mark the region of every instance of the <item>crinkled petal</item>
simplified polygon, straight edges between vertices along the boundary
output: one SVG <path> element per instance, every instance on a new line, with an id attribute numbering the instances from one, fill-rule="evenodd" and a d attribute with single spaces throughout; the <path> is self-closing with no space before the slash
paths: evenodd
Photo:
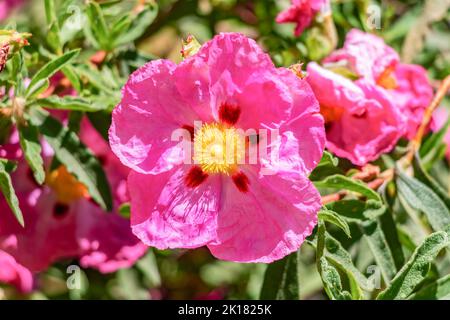
<path id="1" fill-rule="evenodd" d="M 395 89 L 389 91 L 392 95 L 395 102 L 407 119 L 407 138 L 411 139 L 415 136 L 422 121 L 425 110 L 431 102 L 433 95 L 433 89 L 427 76 L 426 70 L 422 67 L 418 65 L 404 64 L 399 64 L 395 69 L 394 74 L 395 80 L 397 85 Z"/>
<path id="2" fill-rule="evenodd" d="M 321 206 L 319 193 L 308 179 L 295 172 L 280 172 L 275 175 L 259 176 L 255 170 L 247 168 L 243 171 L 250 180 L 249 189 L 246 193 L 239 191 L 231 181 L 224 183 L 221 202 L 223 204 L 218 216 L 217 229 L 217 241 L 208 245 L 213 255 L 220 259 L 229 260 L 237 262 L 257 262 L 270 263 L 298 250 L 305 238 L 310 235 L 317 222 L 317 213 Z"/>
<path id="3" fill-rule="evenodd" d="M 394 49 L 386 45 L 382 39 L 372 34 L 361 31 L 357 29 L 353 29 L 347 34 L 343 48 L 334 52 L 324 60 L 324 63 L 347 62 L 349 67 L 358 75 L 371 82 L 375 83 L 387 68 L 396 66 L 400 59 L 398 55 Z"/>
<path id="4" fill-rule="evenodd" d="M 220 204 L 220 176 L 212 176 L 195 188 L 187 187 L 185 181 L 190 166 L 183 166 L 158 175 L 145 175 L 134 172 L 130 174 L 128 182 L 131 198 L 131 223 L 134 234 L 146 244 L 160 249 L 175 248 L 195 248 L 206 244 L 215 239 L 217 214 Z"/>
<path id="5" fill-rule="evenodd" d="M 183 150 L 177 140 L 172 139 L 172 133 L 186 125 L 191 125 L 200 118 L 182 99 L 175 86 L 173 75 L 176 65 L 168 60 L 159 60 L 150 62 L 133 73 L 124 88 L 122 101 L 114 110 L 109 135 L 111 148 L 123 164 L 138 172 L 155 174 L 169 170 L 184 160 Z"/>

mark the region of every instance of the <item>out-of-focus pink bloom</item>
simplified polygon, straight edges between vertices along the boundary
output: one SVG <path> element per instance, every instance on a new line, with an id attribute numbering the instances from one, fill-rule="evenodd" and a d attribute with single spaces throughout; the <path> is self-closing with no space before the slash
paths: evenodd
<path id="1" fill-rule="evenodd" d="M 125 165 L 133 169 L 128 179 L 131 201 L 131 215 L 132 230 L 145 244 L 159 248 L 194 248 L 206 245 L 215 256 L 221 259 L 243 262 L 271 262 L 296 251 L 315 226 L 321 197 L 307 177 L 321 159 L 325 141 L 323 122 L 317 101 L 307 83 L 287 69 L 275 67 L 267 54 L 262 51 L 255 42 L 242 35 L 233 33 L 219 35 L 201 47 L 198 53 L 186 59 L 178 65 L 166 60 L 152 61 L 135 72 L 123 89 L 122 102 L 114 109 L 109 141 L 114 152 Z M 277 128 L 280 135 L 269 145 L 267 155 L 254 164 L 239 164 L 235 152 L 232 162 L 215 162 L 208 150 L 224 155 L 224 133 L 229 132 L 232 140 L 237 137 L 236 129 L 257 129 L 266 128 L 271 136 Z M 191 143 L 197 155 L 198 164 L 184 164 L 184 154 L 179 142 L 171 140 L 172 133 L 182 127 L 194 132 L 194 121 L 203 121 Z M 257 138 L 248 140 L 244 148 L 261 144 Z M 212 146 L 208 137 L 219 143 Z M 264 174 L 269 168 L 272 175 Z M 279 161 L 272 161 L 276 155 Z"/>
<path id="2" fill-rule="evenodd" d="M 23 0 L 2 0 L 0 3 L 0 21 L 1 21 L 7 18 L 13 10 L 22 6 L 25 1 Z"/>
<path id="3" fill-rule="evenodd" d="M 291 0 L 291 6 L 283 12 L 279 13 L 276 19 L 276 22 L 281 23 L 296 23 L 295 34 L 296 36 L 300 36 L 303 31 L 310 25 L 318 12 L 326 6 L 329 6 L 329 0 Z"/>
<path id="4" fill-rule="evenodd" d="M 431 101 L 433 96 L 433 90 L 426 73 L 425 69 L 418 65 L 406 64 L 400 63 L 400 59 L 395 50 L 385 44 L 382 39 L 374 35 L 354 29 L 347 34 L 343 48 L 332 53 L 329 57 L 324 60 L 324 65 L 336 64 L 342 67 L 347 68 L 358 77 L 357 81 L 363 81 L 368 82 L 384 89 L 391 97 L 393 102 L 405 117 L 407 122 L 405 135 L 408 139 L 412 139 L 415 135 L 423 117 L 424 111 Z"/>
<path id="5" fill-rule="evenodd" d="M 325 116 L 327 139 L 327 148 L 338 156 L 349 159 L 353 164 L 362 166 L 378 158 L 381 154 L 391 151 L 404 132 L 404 120 L 400 113 L 384 90 L 370 83 L 363 81 L 354 82 L 342 76 L 324 68 L 315 63 L 309 63 L 308 68 L 308 80 L 319 101 L 321 108 L 321 113 Z"/>
<path id="6" fill-rule="evenodd" d="M 12 175 L 13 181 L 24 216 L 25 229 L 19 225 L 10 211 L 4 199 L 0 199 L 0 251 L 3 257 L 10 256 L 21 266 L 33 273 L 45 270 L 51 263 L 64 258 L 79 259 L 82 267 L 93 267 L 104 273 L 113 272 L 121 268 L 130 267 L 145 253 L 146 247 L 131 233 L 129 221 L 119 216 L 117 212 L 107 213 L 91 200 L 86 188 L 62 167 L 47 174 L 46 182 L 43 188 L 35 184 L 30 169 L 23 162 Z M 116 210 L 121 203 L 128 199 L 125 182 L 128 169 L 118 162 L 100 136 L 87 122 L 83 122 L 81 133 L 82 140 L 95 149 L 109 178 L 114 196 L 114 209 Z M 9 262 L 10 258 L 4 262 L 0 258 L 0 264 Z M 6 277 L 0 280 L 7 281 Z"/>
<path id="7" fill-rule="evenodd" d="M 0 282 L 6 283 L 15 286 L 19 291 L 24 292 L 28 292 L 32 290 L 33 284 L 33 277 L 31 272 L 26 268 L 17 262 L 14 257 L 5 252 L 0 249 Z"/>

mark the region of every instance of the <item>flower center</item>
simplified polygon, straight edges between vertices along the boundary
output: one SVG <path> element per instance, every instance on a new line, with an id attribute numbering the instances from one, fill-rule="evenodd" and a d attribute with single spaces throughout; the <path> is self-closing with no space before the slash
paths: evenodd
<path id="1" fill-rule="evenodd" d="M 69 204 L 73 202 L 82 198 L 88 198 L 89 196 L 88 192 L 86 187 L 81 183 L 71 174 L 67 170 L 65 166 L 60 166 L 58 169 L 54 170 L 47 176 L 46 183 L 49 187 L 53 189 L 56 194 L 58 202 L 64 204 Z"/>
<path id="2" fill-rule="evenodd" d="M 382 87 L 389 90 L 392 89 L 396 89 L 398 86 L 398 84 L 394 74 L 395 68 L 394 66 L 389 66 L 391 67 L 386 68 L 377 80 L 377 84 Z"/>
<path id="3" fill-rule="evenodd" d="M 200 129 L 196 131 L 194 138 L 194 161 L 199 164 L 202 170 L 207 174 L 220 173 L 229 175 L 237 172 L 238 164 L 241 164 L 245 158 L 245 137 L 237 131 L 234 127 L 227 127 L 221 124 L 215 123 L 203 125 Z"/>

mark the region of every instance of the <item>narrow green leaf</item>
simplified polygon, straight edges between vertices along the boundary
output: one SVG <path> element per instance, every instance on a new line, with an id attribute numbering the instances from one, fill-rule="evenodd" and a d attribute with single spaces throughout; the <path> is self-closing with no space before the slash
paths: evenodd
<path id="1" fill-rule="evenodd" d="M 57 72 L 62 68 L 69 63 L 79 55 L 80 49 L 76 49 L 68 52 L 61 56 L 49 62 L 40 69 L 33 77 L 26 91 L 26 96 L 30 98 L 31 94 L 36 92 L 36 88 L 41 82 L 46 80 Z"/>
<path id="2" fill-rule="evenodd" d="M 446 134 L 447 133 L 450 126 L 450 117 L 446 122 L 444 126 L 437 132 L 431 135 L 422 145 L 419 152 L 420 158 L 422 159 L 428 156 L 434 150 L 443 142 L 443 139 Z"/>
<path id="3" fill-rule="evenodd" d="M 111 43 L 109 36 L 109 30 L 106 24 L 105 18 L 103 12 L 98 3 L 93 1 L 89 1 L 87 5 L 87 11 L 86 11 L 90 26 L 90 28 L 93 32 L 93 34 L 96 40 L 100 45 L 102 49 L 108 50 L 112 47 L 113 43 Z"/>
<path id="4" fill-rule="evenodd" d="M 265 275 L 260 295 L 260 299 L 267 300 L 300 300 L 300 293 L 298 273 L 298 265 L 299 253 L 295 252 L 280 260 L 274 262 L 268 265 Z"/>
<path id="5" fill-rule="evenodd" d="M 80 141 L 77 135 L 73 132 L 62 126 L 60 122 L 52 117 L 47 111 L 39 108 L 33 108 L 31 111 L 31 120 L 53 149 L 58 160 L 67 167 L 67 170 L 76 176 L 78 180 L 86 186 L 91 197 L 104 209 L 111 210 L 112 206 L 112 198 L 108 181 L 101 165 L 95 157 Z"/>
<path id="6" fill-rule="evenodd" d="M 386 239 L 380 224 L 378 221 L 365 221 L 361 223 L 361 229 L 367 241 L 377 264 L 380 268 L 384 279 L 386 283 L 389 283 L 396 274 L 397 270 L 393 256 Z"/>
<path id="7" fill-rule="evenodd" d="M 19 201 L 17 197 L 9 174 L 13 169 L 14 166 L 8 161 L 4 159 L 0 159 L 0 188 L 6 201 L 13 212 L 17 220 L 22 227 L 24 227 L 24 220 L 22 212 L 19 206 Z"/>
<path id="8" fill-rule="evenodd" d="M 314 181 L 315 186 L 321 188 L 329 188 L 342 190 L 342 189 L 351 191 L 359 193 L 369 199 L 370 199 L 382 202 L 379 194 L 370 188 L 365 184 L 363 182 L 351 179 L 342 175 L 334 175 L 328 177 L 323 180 L 319 181 Z"/>
<path id="9" fill-rule="evenodd" d="M 349 226 L 347 222 L 337 213 L 331 210 L 326 209 L 322 209 L 318 214 L 318 218 L 321 220 L 331 223 L 337 226 L 342 230 L 343 230 L 346 235 L 351 239 L 351 235 Z"/>
<path id="10" fill-rule="evenodd" d="M 444 202 L 428 187 L 418 180 L 408 176 L 400 170 L 398 170 L 397 178 L 396 182 L 400 196 L 413 208 L 423 212 L 427 217 L 430 224 L 435 231 L 442 230 L 448 225 L 450 224 L 450 213 Z"/>
<path id="11" fill-rule="evenodd" d="M 353 299 L 358 300 L 363 298 L 363 293 L 361 289 L 367 290 L 371 289 L 369 285 L 368 280 L 355 266 L 352 260 L 351 256 L 339 242 L 328 233 L 326 233 L 325 245 L 325 249 L 324 256 L 344 273 L 346 274 L 349 280 L 350 285 Z M 306 241 L 312 246 L 317 249 L 318 244 L 316 239 L 313 241 Z"/>
<path id="12" fill-rule="evenodd" d="M 76 92 L 81 92 L 81 85 L 79 77 L 73 67 L 66 65 L 68 66 L 63 67 L 61 70 L 63 73 L 65 75 L 72 85 Z"/>
<path id="13" fill-rule="evenodd" d="M 415 175 L 417 179 L 429 187 L 432 191 L 436 193 L 450 210 L 450 197 L 446 191 L 440 186 L 438 182 L 433 179 L 424 169 L 420 158 L 417 153 L 413 161 Z"/>
<path id="14" fill-rule="evenodd" d="M 325 257 L 321 257 L 320 262 L 320 271 L 322 278 L 325 290 L 330 299 L 335 300 L 350 300 L 353 298 L 349 292 L 343 290 L 340 276 L 337 270 L 331 265 L 327 261 Z"/>
<path id="15" fill-rule="evenodd" d="M 94 104 L 90 101 L 84 98 L 79 97 L 67 96 L 62 97 L 54 96 L 50 96 L 50 97 L 36 100 L 36 103 L 41 106 L 47 108 L 59 110 L 66 110 L 88 112 L 92 112 L 103 111 L 100 109 L 98 104 Z"/>
<path id="16" fill-rule="evenodd" d="M 39 133 L 36 127 L 29 123 L 26 125 L 18 125 L 19 132 L 20 144 L 25 156 L 25 158 L 33 173 L 35 179 L 38 184 L 43 185 L 45 178 L 44 163 L 42 158 L 41 153 L 42 148 L 39 139 Z"/>
<path id="17" fill-rule="evenodd" d="M 450 299 L 450 274 L 444 277 L 437 280 L 421 289 L 417 292 L 409 297 L 408 299 L 413 300 L 439 300 L 443 299 L 448 300 Z"/>
<path id="18" fill-rule="evenodd" d="M 414 290 L 426 277 L 430 267 L 430 265 L 434 260 L 440 251 L 450 244 L 447 233 L 443 231 L 439 231 L 432 234 L 425 239 L 419 247 L 417 247 L 410 259 L 397 274 L 388 287 L 378 295 L 377 299 L 384 300 L 405 299 L 412 294 Z"/>
<path id="19" fill-rule="evenodd" d="M 157 16 L 158 10 L 158 6 L 155 4 L 150 4 L 145 7 L 145 9 L 138 14 L 132 21 L 131 25 L 126 32 L 121 33 L 119 37 L 115 41 L 115 46 L 119 46 L 125 44 L 130 43 L 139 38 L 147 29 Z"/>

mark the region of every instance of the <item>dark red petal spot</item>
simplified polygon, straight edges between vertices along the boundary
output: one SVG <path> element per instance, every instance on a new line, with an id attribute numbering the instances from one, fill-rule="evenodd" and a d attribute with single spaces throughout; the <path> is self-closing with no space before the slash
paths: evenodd
<path id="1" fill-rule="evenodd" d="M 100 164 L 104 167 L 107 165 L 108 161 L 108 159 L 106 155 L 100 155 L 98 156 L 97 157 L 97 158 Z"/>
<path id="2" fill-rule="evenodd" d="M 191 139 L 192 142 L 194 139 L 195 131 L 193 126 L 185 125 L 183 125 L 182 128 L 188 131 L 189 131 Z"/>
<path id="3" fill-rule="evenodd" d="M 220 106 L 219 111 L 219 118 L 221 122 L 229 125 L 233 125 L 236 124 L 239 118 L 241 111 L 240 107 L 239 106 L 226 103 L 224 103 Z"/>
<path id="4" fill-rule="evenodd" d="M 248 192 L 250 182 L 247 176 L 241 171 L 242 172 L 237 173 L 232 176 L 232 179 L 234 183 L 239 190 L 240 191 L 244 193 Z"/>
<path id="5" fill-rule="evenodd" d="M 56 203 L 53 208 L 53 216 L 57 218 L 61 218 L 65 216 L 69 211 L 69 209 L 70 209 L 68 205 L 61 203 Z"/>
<path id="6" fill-rule="evenodd" d="M 190 170 L 185 178 L 185 182 L 188 187 L 194 188 L 198 186 L 204 181 L 205 181 L 208 176 L 208 174 L 204 173 L 200 167 L 199 166 L 195 166 L 190 169 Z"/>
<path id="7" fill-rule="evenodd" d="M 366 119 L 368 115 L 367 110 L 365 110 L 359 114 L 353 114 L 353 117 L 359 119 Z"/>

